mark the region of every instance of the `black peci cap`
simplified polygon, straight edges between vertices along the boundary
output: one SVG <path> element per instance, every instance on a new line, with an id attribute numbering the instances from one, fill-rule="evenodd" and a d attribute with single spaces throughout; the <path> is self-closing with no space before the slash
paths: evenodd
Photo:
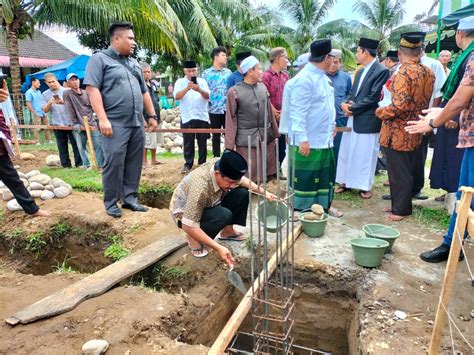
<path id="1" fill-rule="evenodd" d="M 320 39 L 322 40 L 317 40 L 311 43 L 310 49 L 311 55 L 309 59 L 309 61 L 313 60 L 314 58 L 321 57 L 327 55 L 331 52 L 332 48 L 332 44 L 330 39 Z"/>
<path id="2" fill-rule="evenodd" d="M 238 62 L 239 60 L 241 61 L 246 58 L 252 55 L 251 52 L 241 52 L 236 54 L 235 58 Z"/>
<path id="3" fill-rule="evenodd" d="M 379 45 L 379 41 L 377 40 L 366 38 L 360 38 L 358 45 L 359 47 L 373 50 L 377 50 L 377 49 Z"/>
<path id="4" fill-rule="evenodd" d="M 391 58 L 398 58 L 398 51 L 396 50 L 390 50 L 388 51 L 387 52 L 386 57 Z"/>
<path id="5" fill-rule="evenodd" d="M 186 60 L 184 63 L 183 67 L 186 68 L 190 69 L 191 68 L 196 68 L 197 66 L 196 62 L 193 60 Z"/>
<path id="6" fill-rule="evenodd" d="M 247 173 L 248 165 L 244 157 L 237 152 L 232 150 L 226 149 L 217 163 L 218 168 L 222 175 L 233 180 L 239 180 Z"/>
<path id="7" fill-rule="evenodd" d="M 411 48 L 413 49 L 422 47 L 426 34 L 425 32 L 409 32 L 401 34 L 400 45 L 400 47 Z"/>

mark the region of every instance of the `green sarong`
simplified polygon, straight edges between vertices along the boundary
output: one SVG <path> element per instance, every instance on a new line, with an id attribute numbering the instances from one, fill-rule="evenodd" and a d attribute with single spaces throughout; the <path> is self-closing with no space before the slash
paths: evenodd
<path id="1" fill-rule="evenodd" d="M 290 186 L 294 188 L 294 210 L 300 210 L 309 209 L 312 204 L 320 204 L 327 212 L 334 197 L 334 191 L 336 168 L 333 148 L 321 149 L 311 149 L 309 156 L 305 157 L 299 153 L 299 147 L 290 145 L 289 149 L 290 153 L 288 158 L 290 169 L 290 175 L 293 170 L 293 162 L 295 166 L 295 174 L 294 179 L 289 175 Z"/>

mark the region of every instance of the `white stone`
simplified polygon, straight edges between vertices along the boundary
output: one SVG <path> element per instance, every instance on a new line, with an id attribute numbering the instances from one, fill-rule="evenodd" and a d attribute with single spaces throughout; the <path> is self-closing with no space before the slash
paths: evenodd
<path id="1" fill-rule="evenodd" d="M 160 147 L 158 148 L 157 149 L 157 154 L 163 154 L 167 152 L 168 151 L 164 148 Z"/>
<path id="2" fill-rule="evenodd" d="M 47 166 L 60 166 L 60 159 L 58 155 L 48 155 L 46 158 L 46 162 Z"/>
<path id="3" fill-rule="evenodd" d="M 31 196 L 35 198 L 40 198 L 43 192 L 43 190 L 33 190 L 31 191 L 30 192 Z"/>
<path id="4" fill-rule="evenodd" d="M 49 184 L 45 186 L 45 190 L 52 191 L 53 191 L 55 187 L 53 185 Z"/>
<path id="5" fill-rule="evenodd" d="M 95 339 L 87 342 L 82 346 L 82 350 L 83 354 L 88 355 L 97 355 L 104 354 L 107 350 L 109 346 L 109 343 L 105 340 L 99 339 Z"/>
<path id="6" fill-rule="evenodd" d="M 407 314 L 405 312 L 398 310 L 396 311 L 395 312 L 395 317 L 401 320 L 403 320 L 407 318 Z"/>
<path id="7" fill-rule="evenodd" d="M 52 185 L 56 188 L 57 187 L 64 186 L 66 184 L 62 179 L 58 178 L 56 178 L 56 177 L 52 179 L 50 183 Z"/>
<path id="8" fill-rule="evenodd" d="M 171 153 L 174 154 L 183 154 L 183 149 L 179 147 L 174 147 L 171 149 Z"/>
<path id="9" fill-rule="evenodd" d="M 169 141 L 169 142 L 165 144 L 165 148 L 168 150 L 172 149 L 174 147 L 174 143 L 171 141 Z"/>
<path id="10" fill-rule="evenodd" d="M 28 179 L 28 176 L 27 175 L 23 173 L 18 171 L 19 172 L 17 172 L 20 178 L 23 179 Z"/>
<path id="11" fill-rule="evenodd" d="M 68 187 L 64 186 L 59 186 L 61 187 L 56 188 L 53 190 L 55 197 L 60 198 L 64 198 L 70 195 L 71 192 L 69 191 Z"/>
<path id="12" fill-rule="evenodd" d="M 5 187 L 5 183 L 4 185 L 3 181 L 0 180 L 0 188 L 4 188 Z"/>
<path id="13" fill-rule="evenodd" d="M 30 182 L 37 182 L 43 185 L 46 185 L 50 183 L 51 179 L 48 175 L 44 174 L 40 174 L 35 176 L 34 176 L 30 178 Z"/>
<path id="14" fill-rule="evenodd" d="M 43 190 L 45 191 L 42 191 L 40 198 L 43 200 L 49 200 L 54 198 L 55 196 L 55 194 L 51 191 L 47 190 Z"/>
<path id="15" fill-rule="evenodd" d="M 20 154 L 20 159 L 23 160 L 31 160 L 35 158 L 35 154 L 34 156 L 33 154 L 24 152 Z"/>
<path id="16" fill-rule="evenodd" d="M 14 197 L 11 191 L 7 190 L 3 192 L 2 197 L 4 201 L 9 201 L 13 199 Z"/>
<path id="17" fill-rule="evenodd" d="M 29 172 L 26 175 L 28 179 L 29 179 L 34 176 L 39 175 L 42 173 L 38 170 L 33 170 Z"/>
<path id="18" fill-rule="evenodd" d="M 174 140 L 175 145 L 176 143 L 180 145 L 184 144 L 183 143 L 183 137 L 181 136 L 177 136 Z"/>
<path id="19" fill-rule="evenodd" d="M 23 209 L 18 203 L 16 199 L 11 199 L 7 204 L 7 208 L 8 210 L 13 212 L 18 211 L 22 211 Z"/>
<path id="20" fill-rule="evenodd" d="M 66 182 L 63 186 L 67 188 L 70 192 L 71 194 L 73 191 L 73 189 L 71 185 L 67 183 Z"/>
<path id="21" fill-rule="evenodd" d="M 24 179 L 20 178 L 20 179 L 23 183 L 26 188 L 28 188 L 30 184 L 28 180 L 26 179 Z"/>
<path id="22" fill-rule="evenodd" d="M 456 200 L 456 193 L 450 193 L 446 194 L 444 202 L 445 207 L 449 215 L 453 215 L 452 214 L 454 211 Z"/>
<path id="23" fill-rule="evenodd" d="M 41 184 L 37 182 L 31 182 L 29 188 L 31 190 L 44 190 L 44 185 Z"/>

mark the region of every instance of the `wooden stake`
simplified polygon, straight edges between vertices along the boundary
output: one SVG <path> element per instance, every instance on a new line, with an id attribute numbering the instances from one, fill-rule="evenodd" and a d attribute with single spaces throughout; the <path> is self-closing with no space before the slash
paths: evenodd
<path id="1" fill-rule="evenodd" d="M 462 195 L 457 211 L 457 217 L 454 232 L 452 237 L 452 241 L 441 292 L 437 308 L 435 321 L 428 353 L 430 355 L 438 355 L 440 352 L 441 341 L 446 320 L 446 315 L 443 304 L 447 311 L 452 294 L 452 291 L 455 279 L 455 275 L 458 264 L 461 248 L 461 244 L 458 235 L 463 239 L 467 223 L 474 188 L 470 187 L 461 187 Z"/>
<path id="2" fill-rule="evenodd" d="M 216 340 L 213 344 L 208 353 L 208 355 L 220 355 L 224 353 L 227 347 L 251 308 L 252 302 L 252 288 L 249 289 L 227 323 L 224 327 Z M 277 267 L 277 256 L 276 252 L 269 261 L 267 265 L 269 278 Z M 294 242 L 301 235 L 302 227 L 299 226 L 293 230 Z M 253 288 L 255 292 L 259 292 L 259 286 L 262 287 L 264 283 L 260 282 L 258 277 L 254 282 Z M 282 244 L 282 252 L 285 253 L 291 245 L 288 246 L 285 238 Z M 260 275 L 260 280 L 264 280 L 264 271 L 262 271 Z M 288 241 L 291 243 L 291 237 Z"/>
<path id="3" fill-rule="evenodd" d="M 20 160 L 20 153 L 21 155 L 20 146 L 18 140 L 16 129 L 14 122 L 14 118 L 10 118 L 10 123 L 11 133 L 13 138 L 13 142 L 15 146 L 15 149 L 18 157 Z"/>
<path id="4" fill-rule="evenodd" d="M 95 152 L 93 144 L 93 140 L 92 140 L 90 127 L 87 116 L 83 116 L 83 119 L 86 133 L 89 151 L 89 154 L 91 162 L 93 168 L 96 169 L 98 168 Z"/>

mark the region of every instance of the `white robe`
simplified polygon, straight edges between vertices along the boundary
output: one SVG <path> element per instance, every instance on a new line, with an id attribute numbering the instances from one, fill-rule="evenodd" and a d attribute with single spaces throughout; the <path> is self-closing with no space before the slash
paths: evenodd
<path id="1" fill-rule="evenodd" d="M 374 182 L 375 172 L 380 145 L 379 142 L 379 133 L 359 134 L 352 130 L 349 132 L 344 132 L 342 136 L 337 165 L 336 182 L 340 184 L 344 184 L 348 188 L 352 188 L 366 191 L 370 191 Z M 349 116 L 347 124 L 347 127 L 353 128 L 353 117 Z"/>

